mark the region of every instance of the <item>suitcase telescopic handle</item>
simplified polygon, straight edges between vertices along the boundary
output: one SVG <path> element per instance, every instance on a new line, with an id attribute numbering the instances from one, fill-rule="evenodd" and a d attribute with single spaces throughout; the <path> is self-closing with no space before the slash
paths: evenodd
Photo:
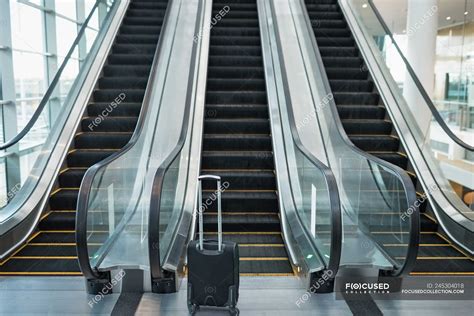
<path id="1" fill-rule="evenodd" d="M 205 209 L 204 205 L 202 201 L 202 180 L 217 180 L 217 191 L 216 189 L 217 197 L 217 203 L 218 203 L 217 207 L 218 215 L 217 213 L 218 223 L 218 250 L 221 251 L 222 249 L 222 222 L 221 199 L 221 177 L 213 175 L 202 175 L 198 177 L 198 195 L 199 201 L 198 205 L 199 225 L 199 243 L 201 251 L 203 250 L 203 213 Z"/>

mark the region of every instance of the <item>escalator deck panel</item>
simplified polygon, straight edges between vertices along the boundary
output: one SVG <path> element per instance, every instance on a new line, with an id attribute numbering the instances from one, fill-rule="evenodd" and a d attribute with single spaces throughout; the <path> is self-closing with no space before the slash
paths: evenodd
<path id="1" fill-rule="evenodd" d="M 150 1 L 138 1 L 132 0 L 118 32 L 97 87 L 83 117 L 81 127 L 66 158 L 66 166 L 60 173 L 58 180 L 59 185 L 51 194 L 49 201 L 49 210 L 43 216 L 36 232 L 27 243 L 9 258 L 0 263 L 0 275 L 81 275 L 77 259 L 75 239 L 75 222 L 77 198 L 81 181 L 88 168 L 116 152 L 129 141 L 137 123 L 152 63 L 168 1 L 164 0 Z M 124 96 L 122 101 L 99 125 L 93 120 L 119 96 Z M 100 233 L 93 233 L 93 240 L 89 239 L 89 251 L 95 247 L 99 247 L 108 236 Z"/>
<path id="2" fill-rule="evenodd" d="M 387 118 L 385 107 L 381 100 L 379 92 L 370 78 L 368 69 L 343 15 L 337 0 L 305 0 L 307 9 L 336 104 L 344 129 L 351 140 L 356 146 L 367 152 L 407 170 L 409 162 L 408 158 L 403 153 L 403 148 L 391 122 Z M 438 232 L 438 224 L 429 216 L 421 216 L 421 240 L 418 258 L 412 275 L 427 275 L 474 274 L 474 261 L 444 239 Z M 391 249 L 388 245 L 388 252 L 393 251 L 394 256 L 404 257 L 403 246 L 397 250 Z M 391 239 L 389 235 L 377 235 L 379 242 Z M 426 212 L 427 202 L 420 207 L 420 212 Z M 426 238 L 435 234 L 437 238 L 432 238 L 423 243 Z M 412 177 L 417 188 L 417 179 Z M 419 194 L 423 194 L 423 190 L 419 190 Z"/>
<path id="3" fill-rule="evenodd" d="M 232 9 L 211 30 L 206 100 L 206 115 L 204 127 L 202 161 L 201 166 L 203 174 L 212 174 L 221 175 L 223 183 L 228 182 L 229 186 L 222 194 L 222 200 L 224 240 L 233 241 L 239 243 L 240 261 L 240 274 L 247 276 L 281 276 L 294 275 L 281 234 L 278 199 L 276 187 L 270 126 L 258 21 L 258 16 L 256 0 L 215 0 L 213 4 L 213 15 L 218 13 L 226 5 Z M 216 239 L 217 217 L 215 205 L 211 205 L 204 215 L 204 227 L 207 238 Z M 214 191 L 215 185 L 204 182 L 203 200 Z"/>

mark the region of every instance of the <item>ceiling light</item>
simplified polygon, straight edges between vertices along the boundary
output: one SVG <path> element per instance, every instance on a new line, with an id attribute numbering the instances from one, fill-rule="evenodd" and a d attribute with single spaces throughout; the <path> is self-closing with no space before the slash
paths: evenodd
<path id="1" fill-rule="evenodd" d="M 469 13 L 467 10 L 465 13 L 464 11 L 464 15 L 468 15 Z"/>
<path id="2" fill-rule="evenodd" d="M 445 20 L 449 20 L 447 21 L 451 20 L 451 16 L 449 16 L 445 18 L 447 19 Z"/>
<path id="3" fill-rule="evenodd" d="M 363 4 L 362 6 L 364 9 L 368 7 L 368 5 L 367 4 Z"/>

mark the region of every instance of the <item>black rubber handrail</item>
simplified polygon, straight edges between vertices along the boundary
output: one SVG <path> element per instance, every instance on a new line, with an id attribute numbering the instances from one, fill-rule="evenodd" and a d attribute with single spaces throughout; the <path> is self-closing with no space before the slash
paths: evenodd
<path id="1" fill-rule="evenodd" d="M 87 244 L 87 228 L 88 206 L 93 182 L 99 171 L 120 158 L 133 148 L 141 136 L 146 119 L 146 115 L 150 108 L 151 98 L 152 92 L 154 88 L 159 56 L 161 53 L 163 45 L 163 35 L 166 31 L 168 24 L 170 3 L 174 0 L 169 0 L 167 6 L 165 16 L 163 20 L 157 47 L 155 51 L 147 85 L 140 113 L 135 130 L 130 140 L 122 149 L 94 165 L 87 170 L 81 183 L 78 197 L 76 219 L 76 245 L 79 264 L 82 272 L 87 279 L 91 280 L 104 278 L 103 274 L 98 271 L 97 267 L 91 268 L 89 254 Z"/>
<path id="2" fill-rule="evenodd" d="M 418 252 L 418 248 L 420 236 L 420 226 L 419 209 L 416 205 L 416 191 L 412 181 L 405 171 L 399 167 L 377 157 L 367 153 L 354 145 L 345 132 L 340 118 L 337 109 L 334 99 L 331 99 L 328 103 L 333 116 L 335 125 L 338 132 L 345 145 L 357 154 L 363 157 L 367 160 L 383 167 L 391 171 L 401 182 L 404 188 L 408 207 L 411 207 L 413 211 L 409 217 L 410 221 L 410 238 L 408 244 L 408 249 L 404 263 L 400 268 L 395 267 L 394 271 L 388 272 L 393 276 L 397 276 L 408 275 L 414 268 Z M 324 69 L 324 65 L 314 33 L 308 11 L 304 0 L 300 0 L 300 4 L 302 8 L 307 28 L 310 33 L 311 43 L 315 53 L 316 60 L 320 67 L 320 69 Z M 326 72 L 322 71 L 320 77 L 326 91 L 332 91 L 330 86 L 328 77 Z"/>
<path id="3" fill-rule="evenodd" d="M 88 26 L 90 20 L 95 12 L 95 10 L 99 4 L 105 0 L 97 0 L 91 9 L 89 14 L 83 23 L 79 31 L 63 61 L 61 65 L 58 69 L 55 75 L 38 106 L 30 119 L 23 129 L 18 134 L 8 141 L 0 145 L 0 150 L 4 150 L 14 145 L 20 141 L 31 129 L 39 118 L 45 107 L 49 101 L 51 96 L 55 89 L 65 68 L 81 38 Z"/>
<path id="4" fill-rule="evenodd" d="M 329 197 L 332 229 L 331 230 L 331 242 L 329 258 L 329 262 L 326 269 L 332 272 L 331 275 L 334 276 L 338 273 L 342 252 L 342 217 L 339 191 L 336 179 L 331 169 L 324 164 L 309 151 L 303 144 L 299 136 L 293 109 L 291 98 L 289 91 L 289 85 L 286 71 L 282 68 L 282 79 L 284 87 L 285 99 L 288 105 L 287 109 L 292 137 L 295 144 L 298 149 L 322 174 L 326 181 Z M 284 65 L 282 50 L 282 46 L 278 36 L 276 38 L 277 46 L 279 50 L 278 55 L 280 64 Z M 276 32 L 279 33 L 279 27 L 278 26 L 273 3 L 272 15 Z M 311 235 L 305 225 L 301 225 L 307 237 Z M 297 211 L 295 212 L 301 224 L 304 222 Z M 293 203 L 297 208 L 292 190 Z"/>
<path id="5" fill-rule="evenodd" d="M 151 193 L 149 217 L 148 228 L 148 239 L 149 255 L 151 279 L 153 282 L 164 277 L 164 271 L 161 264 L 160 247 L 160 223 L 161 203 L 163 195 L 163 185 L 167 171 L 183 149 L 186 140 L 189 127 L 191 103 L 193 91 L 192 88 L 194 80 L 194 75 L 190 75 L 189 78 L 186 98 L 186 102 L 183 121 L 178 141 L 173 149 L 163 161 L 157 170 L 154 176 Z M 196 69 L 196 64 L 197 44 L 194 40 L 190 69 Z M 202 11 L 204 1 L 199 1 L 198 8 L 198 12 Z M 196 30 L 198 30 L 200 20 L 196 19 Z"/>
<path id="6" fill-rule="evenodd" d="M 378 10 L 372 0 L 367 0 L 382 27 L 386 33 L 390 38 L 398 53 L 406 66 L 407 70 L 420 93 L 427 105 L 436 121 L 441 127 L 448 136 L 457 144 L 463 148 L 467 150 L 472 152 L 474 149 L 474 147 L 466 143 L 456 136 L 448 126 L 439 113 L 434 104 L 419 79 L 411 65 L 403 53 L 386 23 Z"/>

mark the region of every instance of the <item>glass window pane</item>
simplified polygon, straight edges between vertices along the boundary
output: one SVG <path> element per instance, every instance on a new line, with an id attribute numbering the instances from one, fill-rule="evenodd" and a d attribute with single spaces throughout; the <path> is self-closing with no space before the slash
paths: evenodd
<path id="1" fill-rule="evenodd" d="M 10 1 L 10 6 L 12 30 L 12 44 L 13 48 L 39 52 L 44 52 L 43 39 L 43 32 L 42 11 L 27 5 L 14 1 Z"/>
<path id="2" fill-rule="evenodd" d="M 28 122 L 39 103 L 41 98 L 44 94 L 45 88 L 45 69 L 44 64 L 45 60 L 44 56 L 36 54 L 13 51 L 13 60 L 15 81 L 16 97 L 18 99 L 26 99 L 29 101 L 17 102 L 17 107 L 18 129 L 20 130 Z"/>
<path id="3" fill-rule="evenodd" d="M 72 19 L 76 20 L 77 19 L 76 10 L 76 1 L 70 0 L 55 0 L 55 11 L 60 14 Z"/>
<path id="4" fill-rule="evenodd" d="M 77 35 L 77 24 L 56 16 L 57 40 L 58 66 L 59 66 L 70 48 L 75 39 Z M 77 52 L 75 52 L 73 57 L 77 58 Z"/>

